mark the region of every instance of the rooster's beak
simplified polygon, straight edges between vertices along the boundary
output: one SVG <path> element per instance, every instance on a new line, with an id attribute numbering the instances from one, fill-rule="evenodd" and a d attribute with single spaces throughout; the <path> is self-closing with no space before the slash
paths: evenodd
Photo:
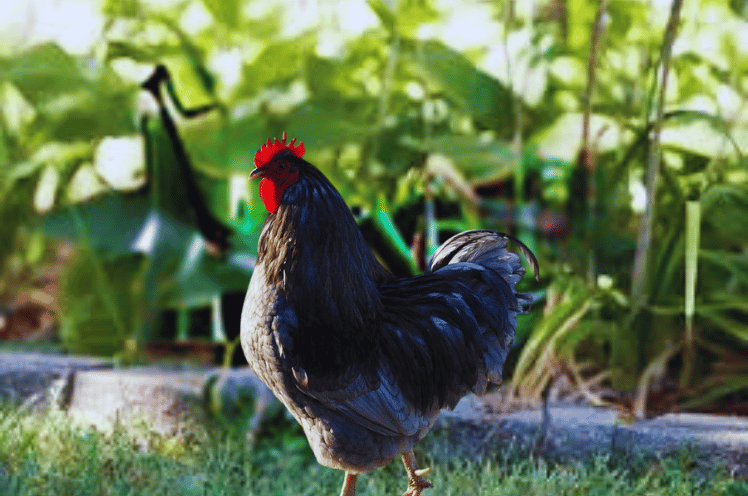
<path id="1" fill-rule="evenodd" d="M 262 177 L 263 176 L 265 171 L 261 168 L 255 168 L 250 174 L 250 179 L 254 179 L 258 177 Z"/>

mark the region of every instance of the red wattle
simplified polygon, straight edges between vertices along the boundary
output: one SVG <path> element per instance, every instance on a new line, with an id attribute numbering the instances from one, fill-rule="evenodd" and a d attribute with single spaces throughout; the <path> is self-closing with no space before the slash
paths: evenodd
<path id="1" fill-rule="evenodd" d="M 267 211 L 274 214 L 277 213 L 283 194 L 285 188 L 273 180 L 264 177 L 260 182 L 259 187 L 259 194 L 264 204 Z"/>

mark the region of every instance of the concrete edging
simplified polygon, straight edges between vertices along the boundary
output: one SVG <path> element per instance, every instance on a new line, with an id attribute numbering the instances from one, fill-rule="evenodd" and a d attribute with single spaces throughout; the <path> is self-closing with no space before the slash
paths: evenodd
<path id="1" fill-rule="evenodd" d="M 212 416 L 221 415 L 236 419 L 242 412 L 250 414 L 249 436 L 256 431 L 268 413 L 283 408 L 272 394 L 249 369 L 202 369 L 180 370 L 145 367 L 114 369 L 111 362 L 93 358 L 27 354 L 0 353 L 0 399 L 18 402 L 30 410 L 38 411 L 51 407 L 61 408 L 83 423 L 107 430 L 120 421 L 145 420 L 150 428 L 167 434 L 178 434 L 190 425 L 203 424 Z M 437 436 L 435 457 L 444 458 L 473 458 L 493 456 L 511 447 L 536 454 L 542 442 L 542 455 L 560 459 L 575 460 L 594 454 L 660 456 L 677 453 L 684 448 L 691 450 L 697 463 L 705 469 L 723 465 L 729 474 L 748 478 L 748 418 L 693 414 L 670 414 L 648 420 L 628 424 L 616 410 L 576 405 L 550 405 L 545 437 L 541 441 L 543 414 L 539 409 L 503 414 L 491 413 L 488 400 L 469 395 L 452 411 L 444 411 L 434 429 Z"/>

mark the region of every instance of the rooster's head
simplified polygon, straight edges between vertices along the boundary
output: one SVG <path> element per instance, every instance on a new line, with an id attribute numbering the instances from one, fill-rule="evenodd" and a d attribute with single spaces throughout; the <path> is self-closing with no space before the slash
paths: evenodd
<path id="1" fill-rule="evenodd" d="M 295 156 L 301 158 L 305 151 L 302 141 L 295 146 L 295 137 L 290 143 L 286 143 L 287 137 L 284 131 L 282 141 L 268 139 L 267 143 L 262 145 L 261 149 L 256 152 L 254 160 L 255 167 L 250 176 L 251 178 L 262 177 L 259 187 L 259 194 L 267 210 L 271 213 L 277 213 L 283 194 L 287 188 L 296 182 L 299 177 L 298 166 L 287 159 Z"/>

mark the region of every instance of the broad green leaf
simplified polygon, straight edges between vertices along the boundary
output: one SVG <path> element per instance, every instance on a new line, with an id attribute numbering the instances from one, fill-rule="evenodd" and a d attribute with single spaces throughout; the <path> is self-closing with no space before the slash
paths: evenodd
<path id="1" fill-rule="evenodd" d="M 164 57 L 169 56 L 178 56 L 181 52 L 179 47 L 169 44 L 161 44 L 146 46 L 140 46 L 126 41 L 112 40 L 107 43 L 106 61 L 109 61 L 124 58 L 132 59 L 133 61 L 153 64 L 159 61 Z"/>
<path id="2" fill-rule="evenodd" d="M 596 3 L 585 0 L 569 0 L 566 8 L 568 13 L 568 34 L 567 41 L 571 49 L 577 51 L 583 51 L 588 49 L 591 27 L 594 22 L 596 11 Z"/>
<path id="3" fill-rule="evenodd" d="M 398 20 L 396 15 L 390 8 L 384 0 L 368 0 L 367 3 L 380 20 L 382 24 L 390 33 L 394 32 L 397 26 Z"/>
<path id="4" fill-rule="evenodd" d="M 141 15 L 141 3 L 137 0 L 105 0 L 103 3 L 103 12 L 109 17 L 114 18 L 118 17 L 125 18 L 134 18 Z"/>
<path id="5" fill-rule="evenodd" d="M 323 100 L 314 100 L 305 103 L 294 109 L 290 114 L 290 118 L 286 126 L 289 137 L 296 137 L 303 142 L 308 150 L 317 150 L 330 147 L 340 146 L 350 142 L 361 142 L 375 134 L 374 126 L 369 124 L 366 118 L 359 113 L 348 111 L 345 104 L 330 105 Z M 353 101 L 351 108 L 361 107 Z"/>
<path id="6" fill-rule="evenodd" d="M 237 28 L 239 24 L 240 7 L 241 3 L 237 0 L 202 0 L 202 3 L 218 22 L 225 24 L 230 27 Z"/>
<path id="7" fill-rule="evenodd" d="M 571 163 L 575 162 L 582 145 L 582 133 L 583 113 L 564 113 L 549 126 L 537 133 L 531 140 L 537 144 L 537 152 L 542 158 L 559 159 Z M 618 148 L 630 139 L 631 131 L 625 131 L 613 118 L 593 113 L 590 117 L 590 138 L 594 141 L 595 149 L 599 152 L 604 152 Z"/>
<path id="8" fill-rule="evenodd" d="M 144 263 L 144 256 L 136 254 L 110 261 L 101 259 L 93 251 L 81 250 L 69 264 L 60 282 L 60 336 L 67 349 L 79 353 L 110 356 L 123 350 L 125 340 L 137 333 L 136 325 L 138 314 L 142 311 L 135 296 L 136 275 Z"/>
<path id="9" fill-rule="evenodd" d="M 44 218 L 44 231 L 50 236 L 56 238 L 78 240 L 82 237 L 75 216 L 80 216 L 80 223 L 85 226 L 90 236 L 90 245 L 92 249 L 106 257 L 114 257 L 135 252 L 133 246 L 145 223 L 150 209 L 149 199 L 143 194 L 122 195 L 117 193 L 110 193 L 89 202 L 57 209 Z"/>
<path id="10" fill-rule="evenodd" d="M 226 177 L 233 173 L 242 173 L 249 174 L 254 168 L 254 154 L 273 133 L 268 128 L 267 119 L 260 115 L 255 115 L 228 122 L 218 118 L 217 114 L 212 117 L 207 116 L 194 123 L 179 129 L 195 169 L 210 175 L 220 177 Z"/>
<path id="11" fill-rule="evenodd" d="M 472 115 L 477 122 L 484 126 L 496 129 L 506 124 L 506 116 L 511 115 L 511 96 L 508 90 L 497 80 L 479 69 L 464 56 L 438 41 L 422 41 L 405 39 L 401 41 L 401 47 L 404 57 L 420 77 L 425 79 L 436 88 L 444 92 L 459 106 Z"/>
<path id="12" fill-rule="evenodd" d="M 88 82 L 81 73 L 74 58 L 63 50 L 55 43 L 50 42 L 32 47 L 14 57 L 6 69 L 0 72 L 0 78 L 12 82 L 19 91 L 34 105 L 45 103 L 67 92 L 79 91 L 87 86 Z"/>
<path id="13" fill-rule="evenodd" d="M 474 136 L 456 135 L 443 135 L 426 141 L 414 139 L 408 136 L 401 137 L 401 144 L 410 148 L 426 153 L 444 155 L 452 159 L 469 182 L 475 186 L 504 180 L 512 174 L 513 167 L 518 161 L 516 154 L 507 145 L 496 140 L 482 140 Z"/>
<path id="14" fill-rule="evenodd" d="M 175 275 L 176 279 L 175 284 L 170 284 L 161 297 L 166 307 L 183 309 L 209 306 L 215 296 L 229 292 L 246 291 L 251 275 L 251 271 L 239 266 L 228 264 L 209 255 L 203 249 L 194 254 L 187 253 Z"/>
<path id="15" fill-rule="evenodd" d="M 302 36 L 280 43 L 274 43 L 267 46 L 253 62 L 244 68 L 244 84 L 240 90 L 246 95 L 251 96 L 257 94 L 260 90 L 276 86 L 287 85 L 302 75 L 305 69 L 306 58 L 312 52 L 314 45 L 312 38 L 308 36 Z"/>
<path id="16" fill-rule="evenodd" d="M 433 8 L 428 1 L 417 1 L 407 0 L 394 2 L 397 6 L 397 10 L 395 13 L 386 2 L 382 0 L 368 0 L 367 3 L 377 16 L 389 34 L 393 34 L 396 30 L 401 34 L 408 37 L 412 37 L 418 27 L 425 23 L 439 21 L 439 13 Z"/>
<path id="17" fill-rule="evenodd" d="M 730 133 L 725 121 L 719 117 L 700 112 L 686 111 L 688 112 L 680 112 L 666 120 L 661 133 L 661 142 L 663 147 L 669 147 L 688 152 L 701 156 L 711 158 L 719 158 L 729 156 L 733 156 L 737 153 L 739 158 L 747 151 L 739 148 Z"/>

